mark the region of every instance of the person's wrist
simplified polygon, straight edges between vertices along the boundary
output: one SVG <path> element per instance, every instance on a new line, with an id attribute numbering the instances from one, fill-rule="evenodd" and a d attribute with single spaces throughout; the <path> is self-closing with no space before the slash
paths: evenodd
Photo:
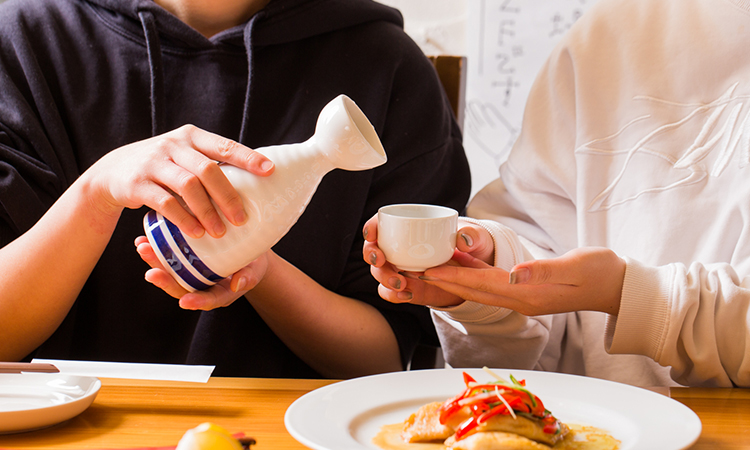
<path id="1" fill-rule="evenodd" d="M 625 275 L 627 264 L 625 260 L 612 252 L 612 253 L 616 259 L 613 265 L 615 269 L 611 272 L 617 275 L 613 275 L 613 281 L 610 287 L 610 292 L 607 303 L 603 309 L 603 312 L 615 316 L 617 316 L 619 312 Z"/>
<path id="2" fill-rule="evenodd" d="M 109 194 L 107 190 L 101 187 L 90 173 L 84 172 L 69 189 L 71 194 L 78 196 L 79 200 L 84 206 L 84 210 L 88 213 L 93 213 L 98 219 L 103 217 L 118 220 L 125 208 L 123 205 L 118 204 L 113 197 Z"/>

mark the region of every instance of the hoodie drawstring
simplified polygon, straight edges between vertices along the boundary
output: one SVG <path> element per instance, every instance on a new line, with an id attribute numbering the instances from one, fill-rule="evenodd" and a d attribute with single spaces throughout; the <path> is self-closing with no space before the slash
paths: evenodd
<path id="1" fill-rule="evenodd" d="M 249 126 L 248 122 L 249 118 L 249 111 L 251 96 L 251 89 L 253 70 L 253 46 L 252 39 L 253 29 L 256 22 L 264 13 L 262 12 L 258 12 L 250 19 L 244 28 L 243 33 L 243 38 L 247 57 L 248 69 L 248 76 L 243 110 L 243 114 L 240 131 L 239 140 L 240 143 L 246 143 L 247 133 L 249 133 Z"/>
<path id="2" fill-rule="evenodd" d="M 138 11 L 138 15 L 141 21 L 146 41 L 150 73 L 150 91 L 152 134 L 154 137 L 164 131 L 165 121 L 165 96 L 163 74 L 162 56 L 158 32 L 153 14 L 148 11 Z"/>
<path id="3" fill-rule="evenodd" d="M 151 12 L 141 9 L 138 13 L 144 32 L 147 49 L 150 73 L 150 91 L 152 135 L 155 136 L 165 131 L 165 97 L 162 56 L 160 43 L 155 18 Z M 254 15 L 245 26 L 243 32 L 243 39 L 247 56 L 248 70 L 248 76 L 239 138 L 238 142 L 245 143 L 249 131 L 249 110 L 251 95 L 251 88 L 253 69 L 253 45 L 252 41 L 253 29 L 256 22 L 264 13 L 260 12 Z"/>

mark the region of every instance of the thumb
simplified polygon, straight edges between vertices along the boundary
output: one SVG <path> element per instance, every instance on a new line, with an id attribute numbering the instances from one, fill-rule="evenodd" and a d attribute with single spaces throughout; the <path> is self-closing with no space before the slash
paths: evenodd
<path id="1" fill-rule="evenodd" d="M 494 242 L 491 235 L 483 228 L 477 225 L 472 224 L 469 224 L 459 229 L 457 235 L 457 249 L 462 252 L 469 253 L 474 257 L 483 261 L 488 264 L 494 263 Z"/>
<path id="2" fill-rule="evenodd" d="M 526 284 L 530 285 L 553 284 L 569 284 L 569 280 L 565 274 L 567 267 L 563 262 L 555 258 L 556 259 L 537 260 L 524 262 L 513 267 L 509 274 L 509 284 Z"/>

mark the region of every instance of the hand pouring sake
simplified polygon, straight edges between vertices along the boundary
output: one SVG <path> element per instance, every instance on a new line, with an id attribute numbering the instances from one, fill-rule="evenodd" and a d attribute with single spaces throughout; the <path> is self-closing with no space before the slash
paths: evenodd
<path id="1" fill-rule="evenodd" d="M 268 177 L 260 177 L 231 165 L 222 165 L 221 169 L 242 198 L 250 219 L 243 226 L 235 226 L 222 217 L 227 227 L 227 233 L 219 239 L 206 234 L 197 239 L 182 234 L 180 230 L 156 211 L 149 211 L 144 218 L 144 226 L 147 238 L 165 269 L 188 291 L 203 290 L 234 273 L 263 254 L 279 241 L 297 221 L 307 206 L 324 175 L 336 168 L 352 171 L 372 169 L 386 162 L 386 154 L 372 125 L 353 101 L 341 94 L 324 107 L 319 116 L 314 135 L 303 143 L 271 146 L 254 149 L 274 162 L 276 171 Z"/>

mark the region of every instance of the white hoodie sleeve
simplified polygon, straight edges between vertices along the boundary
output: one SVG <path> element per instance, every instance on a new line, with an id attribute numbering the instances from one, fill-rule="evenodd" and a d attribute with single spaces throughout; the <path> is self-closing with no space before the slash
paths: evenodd
<path id="1" fill-rule="evenodd" d="M 616 354 L 634 353 L 647 356 L 664 366 L 670 366 L 673 379 L 686 385 L 750 386 L 750 331 L 748 327 L 748 309 L 750 305 L 749 280 L 740 278 L 729 264 L 671 264 L 659 267 L 649 267 L 626 257 L 627 265 L 619 316 L 609 318 L 605 343 L 608 352 Z"/>

